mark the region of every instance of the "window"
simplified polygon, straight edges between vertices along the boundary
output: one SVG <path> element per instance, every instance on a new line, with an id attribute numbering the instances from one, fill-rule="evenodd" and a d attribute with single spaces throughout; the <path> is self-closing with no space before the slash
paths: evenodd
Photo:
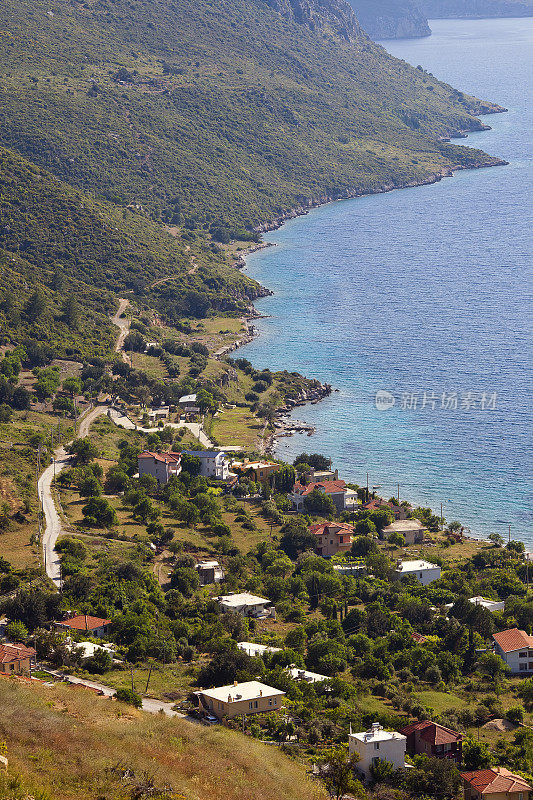
<path id="1" fill-rule="evenodd" d="M 519 792 L 518 796 L 518 800 L 524 800 L 523 792 Z"/>
<path id="2" fill-rule="evenodd" d="M 526 663 L 522 663 L 520 664 L 519 665 L 519 670 L 522 671 L 527 671 L 527 665 Z"/>
<path id="3" fill-rule="evenodd" d="M 252 709 L 253 709 L 253 702 L 249 702 L 249 708 Z"/>
<path id="4" fill-rule="evenodd" d="M 380 744 L 378 743 L 374 743 L 374 750 L 379 750 L 380 748 Z"/>
<path id="5" fill-rule="evenodd" d="M 277 705 L 277 699 L 274 699 L 274 705 Z"/>
<path id="6" fill-rule="evenodd" d="M 519 657 L 522 658 L 527 658 L 528 654 L 527 651 L 520 651 L 519 653 Z"/>
<path id="7" fill-rule="evenodd" d="M 270 707 L 271 705 L 272 707 L 272 699 L 269 699 L 268 703 Z"/>

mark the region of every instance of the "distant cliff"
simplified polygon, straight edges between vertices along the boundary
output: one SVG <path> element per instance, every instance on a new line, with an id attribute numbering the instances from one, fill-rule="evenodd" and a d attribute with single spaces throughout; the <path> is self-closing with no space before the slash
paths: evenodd
<path id="1" fill-rule="evenodd" d="M 329 32 L 349 42 L 354 42 L 362 36 L 361 28 L 351 6 L 344 0 L 266 0 L 267 4 L 287 19 L 305 25 L 315 32 L 322 33 Z"/>
<path id="2" fill-rule="evenodd" d="M 427 19 L 419 8 L 415 0 L 347 0 L 354 10 L 361 26 L 370 37 L 374 39 L 401 38 L 421 37 L 430 35 L 431 31 Z"/>
<path id="3" fill-rule="evenodd" d="M 467 17 L 473 18 L 478 17 L 510 17 L 529 16 L 533 15 L 533 0 L 417 0 L 420 9 L 428 18 Z"/>

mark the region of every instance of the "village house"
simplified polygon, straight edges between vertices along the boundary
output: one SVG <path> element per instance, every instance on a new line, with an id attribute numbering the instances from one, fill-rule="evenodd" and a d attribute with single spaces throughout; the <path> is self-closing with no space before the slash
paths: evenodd
<path id="1" fill-rule="evenodd" d="M 196 404 L 197 394 L 189 394 L 179 398 L 178 403 L 181 409 L 184 414 L 198 414 L 200 411 L 199 407 Z"/>
<path id="2" fill-rule="evenodd" d="M 201 466 L 200 473 L 203 477 L 212 478 L 219 480 L 227 480 L 229 473 L 229 466 L 224 452 L 220 451 L 208 450 L 202 451 L 184 450 L 186 454 L 200 459 Z"/>
<path id="3" fill-rule="evenodd" d="M 505 662 L 508 666 L 512 674 L 521 674 L 533 672 L 533 636 L 529 635 L 524 631 L 517 628 L 513 628 L 493 634 L 494 646 L 494 650 Z"/>
<path id="4" fill-rule="evenodd" d="M 383 528 L 381 532 L 384 539 L 388 539 L 392 533 L 403 535 L 406 545 L 412 545 L 422 543 L 427 529 L 418 519 L 406 519 L 397 521 Z"/>
<path id="5" fill-rule="evenodd" d="M 333 568 L 336 574 L 341 575 L 350 575 L 354 577 L 361 577 L 367 574 L 368 570 L 365 562 L 360 560 L 356 560 L 352 561 L 346 561 L 338 564 L 334 564 Z"/>
<path id="6" fill-rule="evenodd" d="M 242 650 L 248 655 L 252 657 L 261 656 L 266 653 L 280 652 L 282 648 L 275 647 L 259 644 L 242 641 L 238 643 L 237 647 Z"/>
<path id="7" fill-rule="evenodd" d="M 20 675 L 31 674 L 31 669 L 35 667 L 36 661 L 36 650 L 31 647 L 27 647 L 21 644 L 6 643 L 0 645 L 0 673 L 11 675 Z"/>
<path id="8" fill-rule="evenodd" d="M 161 407 L 149 410 L 147 415 L 150 422 L 155 423 L 160 420 L 166 420 L 169 416 L 169 407 L 168 406 L 164 407 Z"/>
<path id="9" fill-rule="evenodd" d="M 138 457 L 138 469 L 139 477 L 146 474 L 150 475 L 155 478 L 160 486 L 166 485 L 172 476 L 178 477 L 181 472 L 181 454 L 172 452 L 158 453 L 148 451 L 144 451 Z"/>
<path id="10" fill-rule="evenodd" d="M 333 481 L 338 480 L 338 470 L 333 471 L 331 470 L 320 470 L 312 469 L 305 473 L 305 478 L 306 482 L 314 482 Z"/>
<path id="11" fill-rule="evenodd" d="M 236 683 L 229 685 L 195 692 L 199 702 L 199 710 L 215 715 L 218 719 L 227 718 L 232 718 L 239 715 L 246 715 L 269 712 L 280 709 L 284 692 L 254 680 L 241 683 Z"/>
<path id="12" fill-rule="evenodd" d="M 385 507 L 391 510 L 396 520 L 405 520 L 407 517 L 408 509 L 401 505 L 396 505 L 379 497 L 371 499 L 367 502 L 362 504 L 362 509 L 370 511 L 375 511 Z"/>
<path id="13" fill-rule="evenodd" d="M 396 769 L 405 767 L 406 736 L 394 731 L 387 731 L 378 723 L 373 723 L 367 731 L 349 734 L 349 755 L 356 753 L 360 756 L 356 766 L 356 771 L 362 775 L 365 780 L 371 776 L 371 767 L 380 760 L 389 762 Z"/>
<path id="14" fill-rule="evenodd" d="M 316 552 L 323 557 L 330 557 L 339 553 L 345 553 L 350 550 L 352 544 L 353 526 L 346 523 L 339 523 L 325 522 L 311 525 L 309 529 L 311 533 L 316 534 Z"/>
<path id="15" fill-rule="evenodd" d="M 464 787 L 464 800 L 531 800 L 533 789 L 523 778 L 502 767 L 495 767 L 461 773 Z"/>
<path id="16" fill-rule="evenodd" d="M 53 621 L 53 627 L 57 630 L 61 630 L 70 632 L 74 632 L 78 631 L 88 633 L 93 636 L 99 638 L 107 636 L 110 630 L 111 620 L 96 617 L 84 614 L 72 617 L 63 621 Z"/>
<path id="17" fill-rule="evenodd" d="M 399 561 L 394 572 L 395 578 L 400 579 L 411 576 L 415 578 L 420 583 L 425 586 L 441 577 L 441 568 L 437 565 L 431 563 L 424 560 L 413 560 L 409 561 Z"/>
<path id="18" fill-rule="evenodd" d="M 215 598 L 219 603 L 223 611 L 234 611 L 244 616 L 255 617 L 262 617 L 271 616 L 275 611 L 270 600 L 266 599 L 244 592 L 245 593 L 235 593 Z"/>
<path id="19" fill-rule="evenodd" d="M 406 737 L 406 750 L 411 755 L 425 755 L 429 757 L 443 758 L 451 760 L 455 763 L 460 764 L 462 760 L 462 749 L 463 735 L 430 720 L 425 720 L 407 726 L 399 731 Z"/>
<path id="20" fill-rule="evenodd" d="M 505 601 L 497 601 L 489 600 L 481 596 L 475 596 L 469 599 L 472 604 L 481 606 L 485 608 L 492 613 L 499 611 L 503 611 L 505 608 Z"/>
<path id="21" fill-rule="evenodd" d="M 334 481 L 312 482 L 307 484 L 303 484 L 299 482 L 295 483 L 290 497 L 293 509 L 297 511 L 304 511 L 304 506 L 305 498 L 309 496 L 312 492 L 316 490 L 330 496 L 336 508 L 339 512 L 346 508 L 346 496 L 347 490 L 345 481 L 341 480 Z"/>
<path id="22" fill-rule="evenodd" d="M 201 561 L 196 564 L 196 569 L 202 586 L 220 582 L 225 576 L 225 569 L 215 560 L 205 561 Z"/>
<path id="23" fill-rule="evenodd" d="M 257 483 L 262 482 L 266 480 L 279 470 L 281 464 L 262 461 L 249 461 L 245 459 L 244 461 L 234 461 L 231 466 L 231 467 L 237 474 L 245 476 Z"/>
<path id="24" fill-rule="evenodd" d="M 305 682 L 310 684 L 323 682 L 328 680 L 328 676 L 306 670 L 291 664 L 290 667 L 285 668 L 293 680 L 298 681 Z"/>

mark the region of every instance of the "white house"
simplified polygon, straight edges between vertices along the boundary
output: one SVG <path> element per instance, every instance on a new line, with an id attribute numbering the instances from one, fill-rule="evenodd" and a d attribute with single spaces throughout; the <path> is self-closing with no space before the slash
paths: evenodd
<path id="1" fill-rule="evenodd" d="M 245 592 L 243 593 L 236 593 L 218 597 L 217 599 L 223 611 L 234 611 L 240 613 L 245 616 L 258 617 L 262 617 L 271 615 L 273 609 L 269 600 Z"/>
<path id="2" fill-rule="evenodd" d="M 481 606 L 492 612 L 500 611 L 504 610 L 505 606 L 505 601 L 495 601 L 489 600 L 480 596 L 476 596 L 469 599 L 472 604 Z"/>
<path id="3" fill-rule="evenodd" d="M 357 753 L 360 758 L 355 768 L 365 779 L 369 777 L 371 767 L 379 760 L 388 761 L 396 769 L 405 767 L 406 736 L 394 731 L 387 731 L 378 723 L 373 723 L 368 731 L 357 733 L 349 733 L 349 751 L 351 755 Z"/>
<path id="4" fill-rule="evenodd" d="M 144 451 L 138 457 L 138 469 L 139 477 L 145 474 L 155 477 L 160 485 L 166 485 L 171 476 L 178 476 L 181 472 L 181 454 L 172 452 L 158 453 L 148 451 Z"/>
<path id="5" fill-rule="evenodd" d="M 309 683 L 317 683 L 329 680 L 327 676 L 316 673 L 292 665 L 286 669 L 294 681 L 301 681 Z"/>
<path id="6" fill-rule="evenodd" d="M 220 719 L 224 717 L 232 718 L 238 715 L 247 715 L 278 710 L 281 706 L 284 692 L 254 680 L 200 691 L 194 692 L 199 699 L 199 710 L 215 715 Z"/>
<path id="7" fill-rule="evenodd" d="M 417 519 L 397 520 L 382 529 L 382 535 L 387 540 L 392 533 L 397 533 L 403 536 L 406 544 L 411 545 L 423 542 L 424 536 L 426 529 L 424 525 Z"/>
<path id="8" fill-rule="evenodd" d="M 411 576 L 418 580 L 422 585 L 426 586 L 441 577 L 441 568 L 437 565 L 431 563 L 424 560 L 413 560 L 409 561 L 402 561 L 398 562 L 395 572 L 395 576 L 399 579 L 406 577 Z"/>
<path id="9" fill-rule="evenodd" d="M 278 652 L 282 649 L 280 648 L 265 645 L 247 642 L 243 641 L 238 643 L 238 648 L 244 651 L 248 655 L 253 657 L 257 656 L 261 656 L 265 653 L 269 652 L 270 653 Z"/>
<path id="10" fill-rule="evenodd" d="M 227 480 L 229 473 L 229 465 L 226 459 L 226 454 L 222 451 L 212 451 L 214 450 L 198 451 L 186 450 L 182 452 L 200 459 L 201 465 L 201 469 L 200 474 L 205 477 L 214 478 L 220 480 Z"/>
<path id="11" fill-rule="evenodd" d="M 198 575 L 202 586 L 220 582 L 225 576 L 225 569 L 215 560 L 206 561 L 208 560 L 198 562 L 195 567 L 198 572 Z"/>
<path id="12" fill-rule="evenodd" d="M 533 636 L 529 635 L 524 631 L 517 628 L 513 628 L 493 634 L 493 639 L 495 644 L 494 649 L 497 654 L 506 662 L 512 674 L 523 674 L 533 672 Z"/>
<path id="13" fill-rule="evenodd" d="M 178 404 L 182 409 L 184 413 L 190 413 L 197 414 L 200 410 L 196 404 L 197 394 L 189 394 L 179 398 Z"/>
<path id="14" fill-rule="evenodd" d="M 148 412 L 148 417 L 150 422 L 156 422 L 159 420 L 163 420 L 169 417 L 170 410 L 168 406 L 163 406 L 158 408 L 152 409 Z"/>

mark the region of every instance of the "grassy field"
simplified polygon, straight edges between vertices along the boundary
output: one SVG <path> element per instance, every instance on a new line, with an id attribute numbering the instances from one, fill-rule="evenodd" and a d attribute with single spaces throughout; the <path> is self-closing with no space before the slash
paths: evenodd
<path id="1" fill-rule="evenodd" d="M 214 436 L 221 446 L 238 445 L 251 449 L 257 446 L 263 427 L 263 423 L 254 417 L 250 410 L 245 408 L 236 408 L 222 411 L 218 416 L 214 418 L 212 431 Z"/>
<path id="2" fill-rule="evenodd" d="M 63 685 L 46 688 L 38 684 L 26 685 L 14 679 L 2 678 L 0 686 L 0 740 L 6 740 L 11 775 L 23 773 L 26 791 L 47 800 L 98 800 L 120 800 L 132 793 L 113 768 L 117 765 L 132 770 L 139 781 L 145 776 L 151 777 L 157 786 L 171 785 L 173 800 L 320 800 L 326 796 L 321 787 L 308 778 L 302 765 L 290 759 L 275 748 L 219 726 L 208 728 L 179 719 L 147 714 L 117 702 L 97 697 L 91 692 Z"/>

